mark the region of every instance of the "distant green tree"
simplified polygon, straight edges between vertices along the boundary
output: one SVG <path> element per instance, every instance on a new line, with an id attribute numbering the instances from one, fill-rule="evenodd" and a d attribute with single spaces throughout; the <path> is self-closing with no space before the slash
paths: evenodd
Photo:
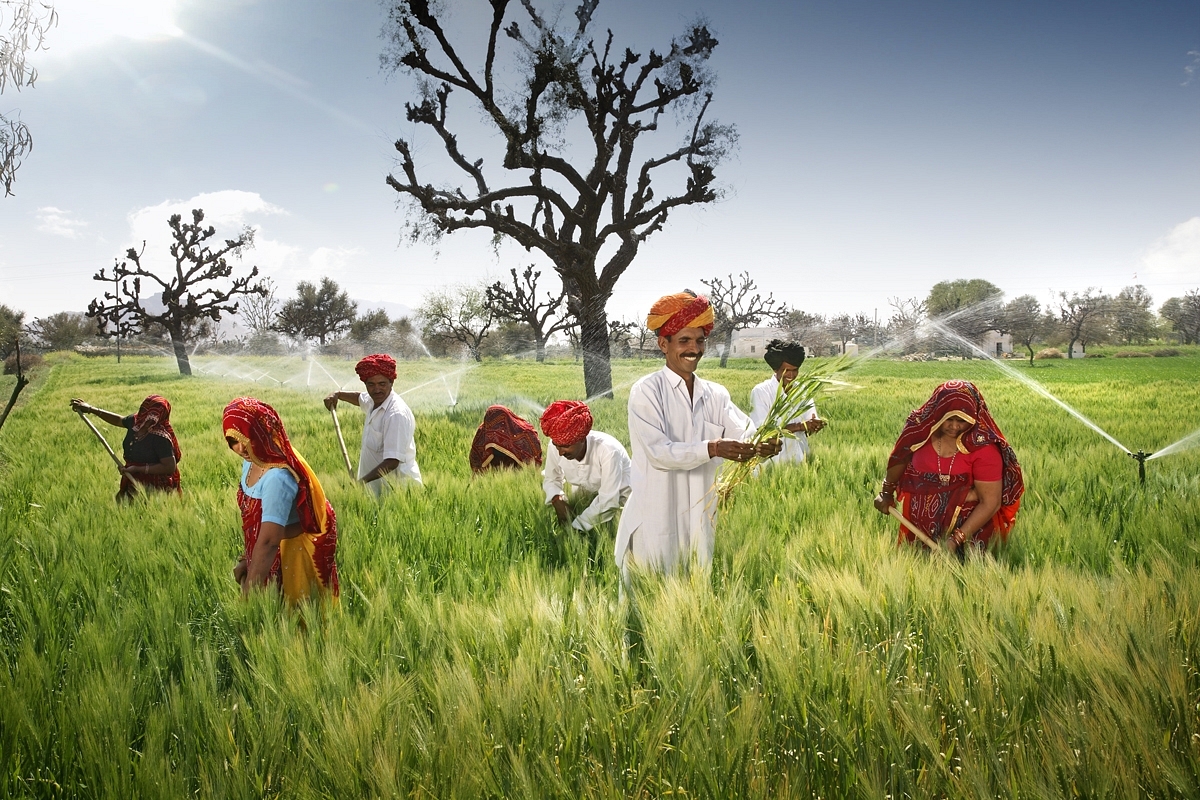
<path id="1" fill-rule="evenodd" d="M 81 313 L 59 312 L 44 318 L 36 318 L 29 328 L 29 332 L 34 342 L 39 348 L 56 351 L 70 351 L 90 338 L 99 335 L 96 323 Z"/>
<path id="2" fill-rule="evenodd" d="M 374 309 L 356 318 L 350 326 L 350 338 L 364 345 L 368 343 L 381 331 L 389 327 L 391 320 L 384 309 Z"/>
<path id="3" fill-rule="evenodd" d="M 1112 305 L 1112 297 L 1090 286 L 1083 294 L 1060 292 L 1058 304 L 1059 324 L 1064 337 L 1068 343 L 1068 358 L 1073 358 L 1075 344 L 1080 343 L 1086 352 L 1086 345 L 1090 343 L 1100 343 L 1109 336 L 1108 316 Z"/>
<path id="4" fill-rule="evenodd" d="M 944 324 L 966 339 L 976 341 L 988 331 L 998 329 L 997 316 L 1000 309 L 999 301 L 1003 294 L 1001 289 L 988 281 L 981 279 L 960 279 L 940 282 L 932 287 L 925 303 L 926 314 L 933 319 L 943 318 Z"/>
<path id="5" fill-rule="evenodd" d="M 1055 320 L 1044 313 L 1038 300 L 1033 295 L 1023 295 L 1014 299 L 1005 305 L 999 316 L 998 322 L 1000 326 L 999 330 L 1010 335 L 1014 344 L 1020 344 L 1027 349 L 1031 366 L 1033 363 L 1035 353 L 1033 347 L 1034 342 L 1041 341 L 1053 328 Z"/>
<path id="6" fill-rule="evenodd" d="M 327 277 L 322 277 L 319 287 L 306 281 L 298 282 L 297 296 L 284 302 L 276 318 L 274 330 L 296 339 L 305 340 L 317 340 L 321 347 L 349 329 L 356 316 L 357 304 L 350 300 L 348 293 L 342 290 L 336 282 Z"/>
<path id="7" fill-rule="evenodd" d="M 478 362 L 482 362 L 481 345 L 497 320 L 494 308 L 487 303 L 485 287 L 476 285 L 461 285 L 427 293 L 417 313 L 422 322 L 423 339 L 434 349 L 432 345 L 436 340 L 457 342 L 466 348 L 470 356 Z"/>
<path id="8" fill-rule="evenodd" d="M 0 361 L 6 359 L 16 346 L 18 337 L 21 333 L 24 316 L 24 312 L 19 312 L 5 305 L 0 305 Z"/>
<path id="9" fill-rule="evenodd" d="M 1195 289 L 1188 292 L 1182 297 L 1171 298 L 1164 302 L 1160 310 L 1160 315 L 1169 322 L 1173 330 L 1178 333 L 1182 344 L 1200 344 L 1200 289 Z"/>
<path id="10" fill-rule="evenodd" d="M 1152 338 L 1157 332 L 1155 315 L 1152 309 L 1152 298 L 1144 286 L 1136 285 L 1123 288 L 1114 299 L 1110 315 L 1113 334 L 1121 341 L 1127 344 L 1145 342 Z"/>

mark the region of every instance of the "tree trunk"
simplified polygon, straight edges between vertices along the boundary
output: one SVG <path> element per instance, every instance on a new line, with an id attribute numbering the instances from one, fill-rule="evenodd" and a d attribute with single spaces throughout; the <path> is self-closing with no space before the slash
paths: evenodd
<path id="1" fill-rule="evenodd" d="M 546 352 L 546 345 L 548 337 L 544 338 L 540 336 L 535 336 L 536 344 L 536 363 L 544 363 Z"/>
<path id="2" fill-rule="evenodd" d="M 721 353 L 720 366 L 721 368 L 725 368 L 731 350 L 734 331 L 732 327 L 726 331 L 724 339 L 724 347 Z"/>
<path id="3" fill-rule="evenodd" d="M 1034 353 L 1033 349 L 1031 345 L 1026 345 L 1029 352 L 1029 358 L 1031 367 L 1033 366 L 1034 358 Z"/>
<path id="4" fill-rule="evenodd" d="M 22 373 L 17 375 L 17 381 L 9 400 L 2 413 L 0 413 L 0 427 L 3 426 L 15 404 L 21 391 L 28 385 L 29 381 Z M 20 359 L 19 350 L 18 351 L 18 364 Z"/>
<path id="5" fill-rule="evenodd" d="M 583 351 L 585 388 L 586 398 L 613 396 L 612 388 L 609 335 L 605 298 L 601 296 L 581 298 L 579 317 L 581 347 Z"/>
<path id="6" fill-rule="evenodd" d="M 187 343 L 184 337 L 181 326 L 177 326 L 169 329 L 171 336 L 174 352 L 180 374 L 190 376 L 192 373 L 188 353 L 186 347 Z"/>

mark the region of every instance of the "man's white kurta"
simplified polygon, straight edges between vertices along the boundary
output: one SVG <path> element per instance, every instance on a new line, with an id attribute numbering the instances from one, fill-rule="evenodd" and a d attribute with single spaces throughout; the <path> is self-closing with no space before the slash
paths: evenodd
<path id="1" fill-rule="evenodd" d="M 778 378 L 772 375 L 769 379 L 755 386 L 751 391 L 751 408 L 750 417 L 756 428 L 762 424 L 775 400 L 779 385 Z M 809 446 L 807 435 L 799 431 L 794 438 L 782 438 L 782 451 L 777 455 L 766 463 L 804 462 L 808 454 Z M 789 424 L 802 422 L 818 418 L 814 402 L 810 401 Z"/>
<path id="2" fill-rule="evenodd" d="M 357 474 L 360 479 L 369 473 L 385 460 L 394 459 L 399 460 L 399 466 L 391 474 L 366 484 L 378 498 L 387 480 L 411 480 L 421 485 L 422 481 L 416 458 L 415 435 L 415 418 L 407 404 L 393 391 L 380 406 L 375 407 L 369 394 L 363 391 L 359 396 L 359 406 L 366 413 Z"/>
<path id="3" fill-rule="evenodd" d="M 690 398 L 684 378 L 666 367 L 635 382 L 629 398 L 629 427 L 632 455 L 632 491 L 619 524 L 615 550 L 616 564 L 624 570 L 632 563 L 669 572 L 694 557 L 701 568 L 711 564 L 714 542 L 716 499 L 711 493 L 722 459 L 709 459 L 707 442 L 724 438 L 746 440 L 754 428 L 748 416 L 734 405 L 726 388 L 695 377 L 694 396 Z"/>
<path id="4" fill-rule="evenodd" d="M 570 484 L 573 490 L 595 493 L 596 497 L 572 522 L 572 528 L 583 531 L 591 530 L 595 525 L 613 518 L 629 496 L 631 489 L 631 462 L 622 444 L 609 434 L 593 430 L 588 435 L 585 455 L 579 462 L 563 458 L 552 443 L 547 449 L 543 486 L 548 506 L 553 497 L 565 493 L 564 484 Z"/>

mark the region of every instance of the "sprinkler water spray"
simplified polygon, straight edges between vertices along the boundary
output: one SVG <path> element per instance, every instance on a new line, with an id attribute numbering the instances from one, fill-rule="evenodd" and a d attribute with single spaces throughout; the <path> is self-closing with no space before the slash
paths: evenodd
<path id="1" fill-rule="evenodd" d="M 1143 450 L 1139 450 L 1136 452 L 1129 452 L 1128 455 L 1129 455 L 1138 462 L 1140 484 L 1145 485 L 1145 461 L 1152 457 L 1153 453 L 1147 453 Z"/>

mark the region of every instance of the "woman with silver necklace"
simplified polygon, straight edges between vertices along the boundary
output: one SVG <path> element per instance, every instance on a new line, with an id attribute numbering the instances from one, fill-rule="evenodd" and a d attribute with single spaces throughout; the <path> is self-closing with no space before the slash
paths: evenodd
<path id="1" fill-rule="evenodd" d="M 986 549 L 997 532 L 1003 541 L 1014 524 L 1024 487 L 1022 474 L 1016 456 L 996 424 L 977 388 L 970 382 L 956 380 L 941 384 L 923 406 L 911 413 L 892 452 L 883 485 L 873 504 L 884 515 L 896 504 L 907 520 L 926 533 L 932 541 L 944 542 L 948 549 L 962 557 L 968 545 Z M 901 528 L 900 541 L 914 541 L 913 534 Z"/>

